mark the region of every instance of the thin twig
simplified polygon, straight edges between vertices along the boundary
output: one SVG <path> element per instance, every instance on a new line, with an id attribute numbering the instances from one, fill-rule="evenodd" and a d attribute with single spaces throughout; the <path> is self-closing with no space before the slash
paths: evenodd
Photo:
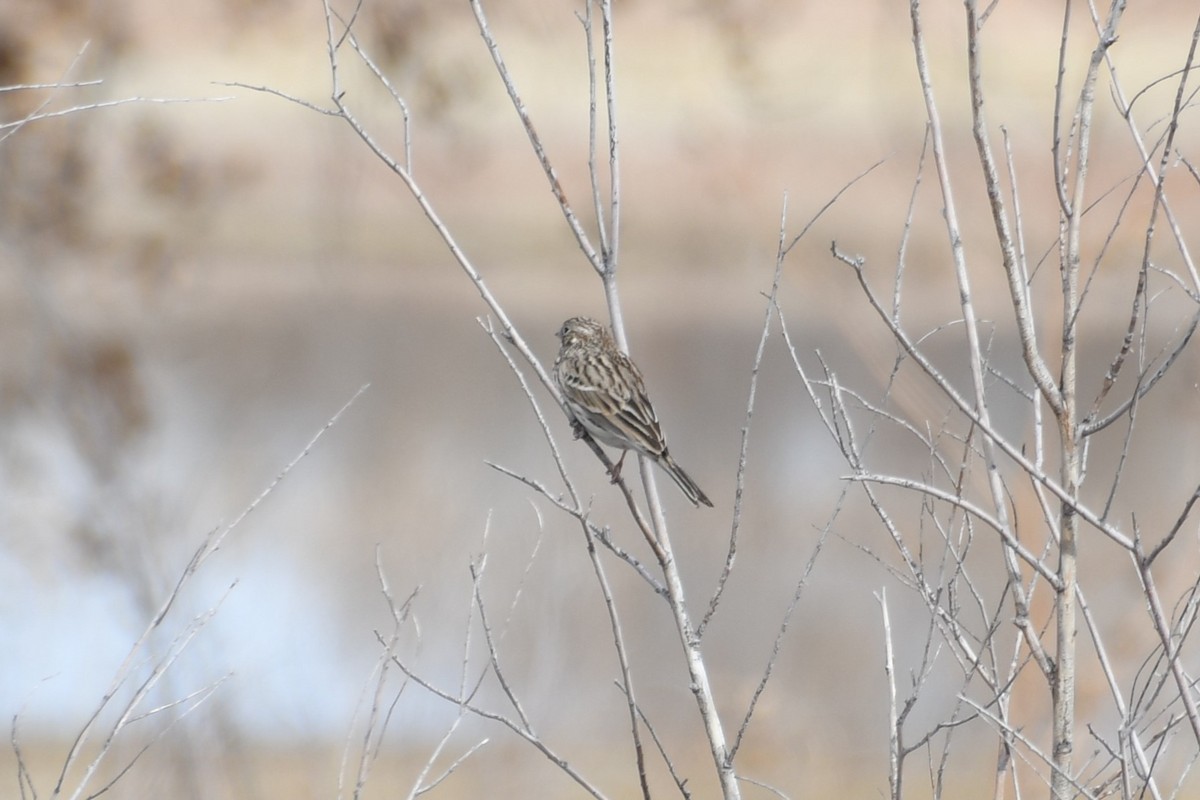
<path id="1" fill-rule="evenodd" d="M 884 160 L 880 159 L 845 183 L 834 195 L 825 202 L 794 237 L 788 240 L 786 236 L 788 201 L 786 193 L 782 203 L 777 250 L 771 288 L 768 295 L 760 337 L 753 362 L 745 416 L 742 428 L 731 529 L 725 562 L 706 611 L 696 629 L 697 638 L 702 638 L 709 623 L 715 614 L 727 582 L 732 573 L 736 559 L 738 538 L 741 526 L 745 474 L 748 456 L 750 430 L 757 392 L 759 372 L 770 332 L 771 318 L 778 310 L 777 299 L 783 276 L 783 267 L 788 255 L 824 214 L 851 188 L 883 164 Z"/>
<path id="2" fill-rule="evenodd" d="M 492 34 L 480 0 L 470 0 L 470 5 L 480 32 L 521 123 L 567 223 L 582 251 L 597 272 L 603 274 L 605 267 L 602 256 L 598 254 L 568 200 L 559 180 L 557 173 L 547 154 L 543 143 L 534 126 L 531 118 L 503 58 L 498 44 Z"/>
<path id="3" fill-rule="evenodd" d="M 68 751 L 54 789 L 55 796 L 62 794 L 68 773 L 83 751 L 102 714 L 116 698 L 120 689 L 129 681 L 152 636 L 160 628 L 195 573 L 212 554 L 216 552 L 224 541 L 280 484 L 368 388 L 368 384 L 363 386 L 339 409 L 257 497 L 252 500 L 230 524 L 211 529 L 197 547 L 164 600 L 117 670 L 101 701 L 77 734 Z M 77 797 L 96 772 L 105 756 L 110 752 L 112 742 L 142 697 L 174 661 L 215 610 L 215 606 L 208 614 L 196 618 L 175 641 L 165 656 L 154 665 L 150 676 L 127 704 L 114 728 L 110 729 L 106 742 L 90 763 L 72 797 Z"/>
<path id="4" fill-rule="evenodd" d="M 434 696 L 460 707 L 481 718 L 499 723 L 540 752 L 553 764 L 576 783 L 591 796 L 599 799 L 606 797 L 594 784 L 589 781 L 573 766 L 531 731 L 524 728 L 509 717 L 480 707 L 463 696 L 458 696 L 440 688 L 414 671 L 410 666 L 397 655 L 392 657 L 392 661 L 410 679 Z"/>

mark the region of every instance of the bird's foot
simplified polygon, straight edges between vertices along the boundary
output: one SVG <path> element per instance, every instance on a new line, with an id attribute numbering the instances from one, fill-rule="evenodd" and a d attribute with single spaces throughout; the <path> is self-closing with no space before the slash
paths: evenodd
<path id="1" fill-rule="evenodd" d="M 609 471 L 611 482 L 613 484 L 619 483 L 621 470 L 625 456 L 626 456 L 628 452 L 627 450 L 622 452 L 621 458 L 618 461 Z"/>

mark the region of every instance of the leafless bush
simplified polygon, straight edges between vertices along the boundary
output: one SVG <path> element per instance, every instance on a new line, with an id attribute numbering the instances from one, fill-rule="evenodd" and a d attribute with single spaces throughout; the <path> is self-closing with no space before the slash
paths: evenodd
<path id="1" fill-rule="evenodd" d="M 1195 586 L 1186 586 L 1173 604 L 1161 598 L 1154 567 L 1177 543 L 1200 489 L 1154 534 L 1142 530 L 1149 513 L 1120 502 L 1123 474 L 1131 469 L 1139 417 L 1163 377 L 1179 362 L 1199 319 L 1200 282 L 1165 184 L 1168 174 L 1190 164 L 1176 146 L 1193 58 L 1190 52 L 1173 76 L 1178 88 L 1152 145 L 1133 108 L 1112 53 L 1124 5 L 1119 2 L 1079 23 L 1078 4 L 1066 2 L 1052 144 L 1057 225 L 1027 226 L 1008 133 L 985 119 L 985 24 L 993 9 L 966 3 L 966 42 L 973 137 L 995 235 L 991 257 L 969 254 L 952 180 L 955 175 L 928 60 L 920 3 L 910 7 L 916 65 L 929 128 L 891 281 L 884 290 L 865 261 L 835 242 L 832 257 L 852 273 L 897 353 L 880 396 L 840 383 L 836 364 L 809 359 L 783 328 L 795 367 L 851 471 L 849 480 L 864 496 L 893 543 L 893 555 L 862 546 L 926 608 L 925 645 L 901 693 L 887 594 L 880 593 L 891 707 L 890 794 L 905 797 L 906 764 L 916 752 L 927 756 L 930 791 L 941 797 L 959 729 L 986 727 L 997 745 L 992 795 L 1021 794 L 1030 779 L 1045 782 L 1052 797 L 1166 795 L 1187 776 L 1200 734 L 1192 681 L 1182 658 L 1193 616 Z M 517 375 L 559 468 L 566 495 L 539 480 L 498 466 L 578 522 L 609 613 L 639 784 L 649 798 L 644 733 L 648 733 L 685 797 L 695 784 L 678 777 L 672 758 L 639 706 L 605 561 L 634 569 L 670 607 L 722 796 L 741 796 L 735 758 L 822 540 L 799 579 L 770 660 L 732 742 L 707 676 L 701 640 L 735 568 L 741 507 L 740 476 L 726 563 L 699 621 L 689 613 L 652 473 L 642 462 L 646 510 L 622 482 L 630 517 L 655 557 L 653 569 L 618 548 L 581 504 L 535 390 L 537 383 L 559 402 L 552 380 L 414 176 L 413 140 L 405 134 L 403 153 L 391 154 L 356 116 L 340 78 L 349 52 L 390 92 L 408 127 L 408 107 L 359 40 L 359 6 L 342 13 L 326 4 L 332 105 L 320 106 L 259 86 L 345 122 L 409 190 L 487 306 L 491 318 L 481 323 Z M 620 231 L 620 152 L 613 64 L 617 54 L 610 3 L 586 3 L 580 17 L 591 75 L 590 152 L 595 241 L 566 195 L 479 2 L 471 2 L 478 28 L 578 246 L 599 279 L 619 344 L 626 344 L 617 280 Z M 444 688 L 419 675 L 384 636 L 385 654 L 413 683 L 465 711 L 499 723 L 539 751 L 595 797 L 604 793 L 538 736 L 505 672 L 497 634 L 479 590 L 483 561 L 472 567 L 474 606 L 487 655 L 475 678 Z M 1153 638 L 1141 656 L 1150 670 L 1122 683 L 1087 603 L 1088 575 L 1076 561 L 1082 537 L 1123 555 L 1142 590 Z M 1109 254 L 1104 246 L 1088 265 L 1083 229 L 1096 227 L 1105 243 L 1132 226 L 1144 233 L 1144 245 L 1118 343 L 1099 382 L 1085 380 L 1079 350 L 1097 333 L 1087 326 L 1095 276 Z M 941 201 L 949 273 L 957 287 L 957 308 L 935 324 L 908 322 L 907 247 L 913 232 L 930 224 L 917 213 L 917 199 L 930 164 Z M 1107 74 L 1113 96 L 1105 111 L 1124 119 L 1142 164 L 1132 180 L 1097 194 L 1090 186 L 1098 81 Z M 908 716 L 948 660 L 960 674 L 949 716 L 916 732 Z M 1108 683 L 1115 723 L 1080 718 L 1075 701 L 1077 680 L 1093 672 Z M 921 458 L 911 473 L 877 468 L 873 441 L 891 429 L 910 441 Z M 928 381 L 941 399 L 941 408 L 920 417 L 893 401 L 893 387 L 910 380 Z M 982 321 L 978 295 L 988 270 L 1002 269 L 1011 317 Z M 789 238 L 785 214 L 762 342 L 771 328 L 785 261 L 805 232 Z M 1093 441 L 1109 430 L 1121 430 L 1119 455 L 1106 475 L 1089 466 Z M 1092 38 L 1091 56 L 1079 86 L 1069 85 L 1068 45 L 1077 37 Z M 501 687 L 508 711 L 493 711 L 473 698 L 487 674 Z M 1093 199 L 1114 191 L 1127 193 L 1116 214 L 1101 220 Z M 1164 758 L 1180 724 L 1191 730 L 1189 756 Z M 997 421 L 994 407 L 1019 405 L 1021 435 Z M 1052 284 L 1030 248 L 1056 255 L 1058 284 Z M 1018 690 L 1030 673 L 1040 676 L 1044 699 L 1026 700 Z M 1076 736 L 1086 728 L 1097 753 L 1080 763 Z M 947 369 L 933 349 L 962 335 Z M 1020 368 L 1002 362 L 998 354 L 1010 341 L 1019 349 Z M 1153 256 L 1162 227 L 1168 230 L 1173 256 Z M 1092 647 L 1081 660 L 1076 633 L 1082 622 Z M 1174 317 L 1166 328 L 1151 324 L 1152 309 Z M 1107 331 L 1113 316 L 1104 313 L 1097 331 Z"/>
<path id="2" fill-rule="evenodd" d="M 1197 588 L 1190 582 L 1163 597 L 1159 570 L 1179 550 L 1198 494 L 1180 500 L 1140 485 L 1136 473 L 1170 454 L 1138 452 L 1144 433 L 1168 374 L 1179 368 L 1200 317 L 1200 282 L 1169 185 L 1195 182 L 1182 135 L 1199 25 L 1177 71 L 1160 79 L 1175 89 L 1159 109 L 1145 110 L 1147 87 L 1127 88 L 1121 78 L 1118 37 L 1124 2 L 1104 7 L 1066 2 L 1064 12 L 1052 139 L 1052 204 L 1017 183 L 1022 170 L 1011 141 L 1032 134 L 997 126 L 985 115 L 989 58 L 1010 57 L 1010 43 L 988 39 L 987 22 L 996 5 L 964 4 L 970 116 L 977 161 L 973 172 L 949 156 L 955 130 L 941 121 L 947 97 L 930 72 L 923 6 L 912 0 L 911 15 L 916 66 L 927 114 L 928 135 L 894 264 L 886 271 L 851 253 L 852 230 L 832 246 L 833 259 L 850 273 L 896 352 L 881 391 L 855 388 L 838 380 L 839 365 L 807 356 L 789 339 L 794 363 L 863 495 L 891 540 L 891 552 L 863 545 L 926 609 L 924 645 L 905 672 L 896 665 L 888 594 L 880 594 L 891 701 L 890 796 L 907 797 L 914 754 L 927 766 L 928 791 L 943 797 L 946 777 L 966 755 L 956 741 L 982 725 L 996 745 L 992 796 L 1029 795 L 1031 783 L 1045 783 L 1051 797 L 1169 797 L 1186 790 L 1200 741 L 1194 681 L 1187 660 Z M 933 303 L 916 301 L 907 245 L 935 224 L 944 227 L 943 273 L 957 289 L 957 304 L 932 321 L 923 315 Z M 1137 172 L 1117 186 L 1093 187 L 1093 167 L 1116 154 L 1097 148 L 1094 134 L 1099 118 L 1121 120 L 1137 158 Z M 1087 600 L 1122 579 L 1135 581 L 1147 614 L 1136 623 L 1096 617 Z M 990 247 L 976 246 L 964 226 L 964 194 L 987 199 L 992 226 Z M 949 714 L 930 724 L 913 724 L 913 707 L 950 693 Z M 1118 271 L 1125 295 L 1123 315 L 1100 297 L 1104 270 Z M 914 383 L 931 387 L 938 400 L 920 409 L 902 401 L 899 390 Z M 1081 680 L 1106 687 L 1107 700 L 1082 711 L 1075 700 Z M 1078 38 L 1088 42 L 1090 57 L 1078 83 L 1068 54 Z M 916 211 L 930 172 L 942 218 Z M 1119 238 L 1141 240 L 1140 259 L 1121 259 L 1109 246 Z M 1002 276 L 1008 315 L 987 320 L 979 308 L 996 309 L 996 277 Z M 885 436 L 911 456 L 903 468 L 875 441 Z M 1125 564 L 1124 573 L 1079 558 L 1087 550 L 1104 551 L 1107 562 Z M 1057 207 L 1057 219 L 1030 218 L 1025 209 Z M 958 675 L 949 687 L 942 669 L 949 663 Z M 1113 637 L 1122 639 L 1121 660 L 1114 658 Z"/>
<path id="3" fill-rule="evenodd" d="M 852 542 L 889 586 L 878 591 L 889 740 L 889 762 L 862 768 L 886 773 L 891 797 L 944 796 L 977 766 L 970 743 L 989 742 L 994 769 L 987 782 L 993 798 L 1049 791 L 1050 797 L 1170 797 L 1185 793 L 1200 745 L 1190 634 L 1200 596 L 1193 580 L 1162 585 L 1163 564 L 1181 552 L 1199 487 L 1180 499 L 1146 485 L 1136 474 L 1164 455 L 1141 446 L 1149 417 L 1182 364 L 1200 316 L 1200 278 L 1187 247 L 1185 220 L 1166 186 L 1198 181 L 1180 136 L 1193 96 L 1188 87 L 1200 23 L 1178 70 L 1159 79 L 1175 89 L 1161 109 L 1147 112 L 1153 86 L 1123 87 L 1116 44 L 1124 7 L 1065 1 L 1052 133 L 1045 146 L 1054 155 L 1049 203 L 1026 186 L 1016 139 L 1031 135 L 988 122 L 987 54 L 1011 43 L 989 41 L 987 23 L 997 7 L 965 3 L 966 80 L 975 163 L 968 169 L 950 155 L 960 130 L 942 121 L 946 95 L 929 64 L 927 28 L 919 0 L 911 0 L 912 42 L 927 126 L 893 266 L 885 272 L 855 252 L 858 230 L 840 231 L 822 280 L 851 280 L 892 350 L 878 387 L 842 379 L 849 367 L 797 341 L 791 321 L 809 309 L 789 305 L 782 293 L 800 242 L 811 243 L 815 222 L 871 179 L 876 165 L 855 165 L 859 174 L 795 230 L 785 199 L 773 275 L 752 363 L 724 564 L 710 585 L 687 585 L 680 571 L 651 463 L 639 458 L 642 492 L 618 481 L 628 517 L 601 522 L 565 465 L 553 406 L 563 404 L 549 372 L 417 175 L 422 152 L 411 127 L 415 113 L 438 113 L 437 92 L 412 105 L 389 76 L 388 64 L 406 61 L 424 9 L 389 33 L 387 18 L 324 1 L 330 100 L 317 104 L 275 86 L 230 84 L 283 98 L 343 124 L 405 187 L 487 309 L 479 322 L 531 408 L 558 474 L 548 478 L 496 463 L 494 468 L 533 496 L 540 531 L 544 513 L 570 520 L 589 559 L 607 631 L 589 646 L 611 658 L 627 734 L 627 781 L 648 799 L 664 779 L 681 795 L 739 797 L 744 789 L 787 796 L 756 777 L 743 748 L 830 534 Z M 530 707 L 534 689 L 514 679 L 507 634 L 520 613 L 541 537 L 506 604 L 489 595 L 490 525 L 478 553 L 464 557 L 470 577 L 462 630 L 438 626 L 431 635 L 462 642 L 457 672 L 451 681 L 423 670 L 413 652 L 432 632 L 419 630 L 420 588 L 393 590 L 381 555 L 376 569 L 391 623 L 376 633 L 380 650 L 342 759 L 338 796 L 363 797 L 403 699 L 420 691 L 454 712 L 407 789 L 409 798 L 436 790 L 489 746 L 490 737 L 464 732 L 470 719 L 522 743 L 590 797 L 620 792 L 569 759 Z M 744 698 L 714 688 L 704 641 L 731 585 L 753 579 L 737 570 L 746 470 L 761 368 L 777 327 L 808 397 L 849 469 L 843 491 L 795 575 L 765 661 L 745 670 L 755 678 Z M 567 226 L 604 299 L 617 341 L 627 347 L 619 281 L 622 199 L 616 25 L 611 0 L 586 1 L 577 14 L 590 94 L 587 210 L 571 202 L 479 0 L 471 0 L 472 17 Z M 694 775 L 643 701 L 645 684 L 631 654 L 614 571 L 627 571 L 668 610 L 681 683 L 694 699 L 696 737 L 703 740 L 712 771 Z M 68 757 L 63 774 L 83 763 L 78 794 L 91 784 L 99 762 L 81 757 L 83 743 L 102 729 L 100 758 L 138 715 L 194 708 L 215 684 L 147 710 L 146 696 L 208 617 L 188 621 L 135 687 L 130 667 L 145 650 L 144 636 Z M 1093 168 L 1104 155 L 1093 136 L 1099 115 L 1122 122 L 1139 164 L 1126 181 L 1093 189 Z M 394 150 L 363 116 L 345 75 L 363 70 L 390 99 L 401 131 Z M 910 244 L 945 236 L 921 271 L 954 285 L 953 307 L 917 297 Z M 1098 614 L 1089 599 L 1123 578 L 1148 612 L 1135 623 Z M 180 589 L 233 525 L 206 538 L 146 632 L 158 632 Z M 968 225 L 964 186 L 987 208 L 988 239 Z M 865 503 L 885 544 L 858 523 L 843 522 L 854 503 Z M 1121 313 L 1100 299 L 1110 266 L 1120 277 Z M 1080 682 L 1102 686 L 1104 704 L 1081 709 L 1076 699 Z M 1141 243 L 1135 266 L 1115 255 L 1114 241 Z M 919 608 L 921 624 L 899 627 L 896 604 Z M 1070 60 L 1077 40 L 1088 40 L 1090 56 L 1080 70 Z M 637 552 L 621 545 L 620 527 L 641 536 Z M 1116 567 L 1095 568 L 1087 552 L 1103 552 Z M 605 451 L 584 437 L 606 469 L 612 466 Z M 914 386 L 927 399 L 915 404 L 904 396 Z M 135 755 L 100 790 L 122 778 Z M 1031 220 L 1028 208 L 1056 210 Z"/>

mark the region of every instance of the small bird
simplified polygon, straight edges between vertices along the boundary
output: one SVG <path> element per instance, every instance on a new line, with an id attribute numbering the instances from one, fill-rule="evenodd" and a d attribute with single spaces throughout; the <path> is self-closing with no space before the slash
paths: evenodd
<path id="1" fill-rule="evenodd" d="M 577 438 L 585 431 L 598 442 L 622 449 L 621 458 L 611 471 L 613 483 L 618 480 L 625 455 L 631 449 L 653 460 L 667 472 L 693 504 L 714 505 L 670 455 L 655 412 L 646 393 L 642 375 L 630 358 L 619 350 L 608 329 L 597 321 L 582 316 L 566 320 L 556 335 L 561 339 L 561 347 L 554 365 L 554 377 L 569 410 Z"/>

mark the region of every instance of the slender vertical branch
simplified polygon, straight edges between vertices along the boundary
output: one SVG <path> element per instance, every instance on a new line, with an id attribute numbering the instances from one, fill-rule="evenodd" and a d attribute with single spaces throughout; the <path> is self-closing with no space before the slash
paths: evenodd
<path id="1" fill-rule="evenodd" d="M 619 251 L 621 193 L 620 189 L 619 146 L 617 119 L 616 88 L 614 70 L 614 56 L 615 52 L 613 34 L 612 0 L 601 0 L 601 8 L 603 39 L 605 96 L 608 128 L 610 196 L 609 209 L 610 236 L 605 259 L 606 276 L 615 276 Z"/>
<path id="2" fill-rule="evenodd" d="M 530 115 L 502 56 L 499 46 L 492 34 L 480 0 L 470 0 L 470 5 L 480 32 L 537 158 L 545 174 L 551 189 L 568 225 L 581 249 L 597 272 L 603 274 L 604 266 L 602 257 L 596 251 L 569 202 Z"/>
<path id="3" fill-rule="evenodd" d="M 1017 330 L 1027 370 L 1047 404 L 1057 413 L 1061 408 L 1062 399 L 1039 348 L 1027 285 L 1013 234 L 999 178 L 999 170 L 992 152 L 984 110 L 984 96 L 979 35 L 981 23 L 978 18 L 975 1 L 966 3 L 970 93 L 973 123 L 972 130 L 983 172 L 983 176 L 1012 305 L 1017 325 Z"/>
<path id="4" fill-rule="evenodd" d="M 1081 298 L 1079 291 L 1080 237 L 1091 151 L 1092 118 L 1094 113 L 1096 79 L 1106 51 L 1116 39 L 1116 30 L 1124 5 L 1123 0 L 1114 0 L 1110 8 L 1108 25 L 1093 49 L 1075 113 L 1077 150 L 1074 162 L 1073 184 L 1068 192 L 1066 173 L 1061 176 L 1059 191 L 1067 196 L 1067 203 L 1060 208 L 1060 270 L 1062 293 L 1062 325 L 1060 379 L 1061 407 L 1056 409 L 1061 452 L 1060 480 L 1064 491 L 1072 498 L 1078 497 L 1084 466 L 1077 397 L 1078 315 Z M 1077 557 L 1080 521 L 1071 503 L 1062 503 L 1059 524 L 1059 576 L 1061 584 L 1056 607 L 1056 647 L 1055 668 L 1051 682 L 1053 725 L 1051 796 L 1057 800 L 1073 797 L 1072 770 L 1076 716 Z"/>
<path id="5" fill-rule="evenodd" d="M 875 596 L 880 606 L 882 619 L 884 648 L 884 669 L 888 693 L 889 769 L 889 797 L 893 800 L 900 800 L 903 796 L 902 785 L 900 732 L 895 673 L 892 632 L 887 600 L 886 589 L 881 589 Z"/>
<path id="6" fill-rule="evenodd" d="M 944 218 L 959 295 L 974 397 L 971 411 L 984 431 L 993 428 L 987 397 L 984 350 L 980 340 L 971 284 L 943 139 L 943 130 L 928 67 L 918 0 L 910 5 L 918 73 L 925 103 L 935 165 L 943 200 Z M 1000 190 L 995 163 L 991 155 L 982 114 L 983 95 L 978 33 L 981 23 L 973 0 L 966 2 L 969 80 L 971 91 L 974 133 L 986 177 L 986 184 L 1005 265 L 1027 367 L 1047 403 L 1055 407 L 1060 401 L 1036 346 L 1032 317 L 1025 302 L 1026 294 Z M 1006 541 L 1015 541 L 1008 501 L 997 461 L 996 438 L 985 433 L 980 439 L 980 447 L 997 525 Z M 1004 559 L 1018 619 L 1028 617 L 1028 602 L 1023 591 L 1014 549 L 1010 546 L 1004 549 Z M 1039 654 L 1041 647 L 1031 627 L 1018 626 L 1032 652 Z"/>
<path id="7" fill-rule="evenodd" d="M 598 93 L 598 79 L 596 65 L 593 18 L 594 0 L 586 0 L 584 14 L 577 13 L 584 31 L 588 69 L 589 108 L 588 119 L 588 169 L 592 193 L 592 205 L 596 220 L 602 264 L 610 248 L 608 225 L 604 211 L 599 164 L 597 159 Z"/>

